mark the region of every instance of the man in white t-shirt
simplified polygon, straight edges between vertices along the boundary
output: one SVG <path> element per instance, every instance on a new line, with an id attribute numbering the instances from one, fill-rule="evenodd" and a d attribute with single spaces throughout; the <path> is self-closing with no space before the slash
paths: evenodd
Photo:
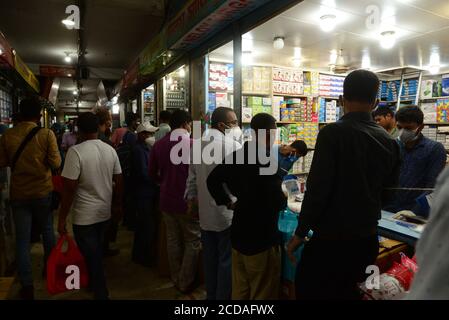
<path id="1" fill-rule="evenodd" d="M 78 119 L 78 126 L 83 142 L 70 148 L 67 154 L 62 175 L 64 182 L 64 188 L 59 216 L 58 229 L 60 234 L 66 233 L 66 218 L 70 211 L 72 215 L 73 231 L 78 246 L 86 261 L 89 272 L 90 285 L 94 293 L 95 299 L 108 299 L 108 293 L 102 263 L 104 233 L 111 219 L 111 204 L 116 208 L 121 208 L 122 182 L 121 169 L 117 153 L 112 147 L 98 139 L 98 117 L 89 111 L 80 115 Z"/>

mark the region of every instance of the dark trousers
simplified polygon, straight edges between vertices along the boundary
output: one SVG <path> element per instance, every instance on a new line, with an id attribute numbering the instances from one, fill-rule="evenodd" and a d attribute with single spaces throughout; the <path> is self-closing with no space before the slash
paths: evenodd
<path id="1" fill-rule="evenodd" d="M 73 230 L 76 242 L 86 262 L 89 273 L 89 280 L 90 286 L 94 293 L 95 299 L 100 300 L 108 299 L 109 293 L 106 284 L 103 265 L 103 243 L 104 235 L 110 221 L 106 221 L 90 225 L 73 225 Z"/>
<path id="2" fill-rule="evenodd" d="M 46 266 L 46 262 L 49 255 L 55 244 L 55 239 L 53 227 L 53 218 L 51 210 L 51 199 L 50 195 L 44 198 L 29 200 L 17 200 L 11 201 L 11 205 L 16 233 L 16 256 L 18 267 L 18 273 L 22 286 L 29 286 L 33 285 L 32 268 L 30 251 L 31 233 L 33 222 L 39 233 L 43 235 L 44 255 L 44 271 Z"/>
<path id="3" fill-rule="evenodd" d="M 203 259 L 205 275 L 205 281 L 207 293 L 207 300 L 231 300 L 232 266 L 232 250 L 230 232 L 230 228 L 229 228 L 221 232 L 217 232 L 201 230 L 201 236 L 203 251 Z"/>
<path id="4" fill-rule="evenodd" d="M 123 224 L 131 230 L 135 230 L 136 224 L 136 210 L 137 210 L 136 206 L 135 191 L 131 181 L 125 181 L 124 185 L 123 204 Z"/>
<path id="5" fill-rule="evenodd" d="M 136 219 L 136 223 L 133 247 L 132 250 L 132 258 L 134 262 L 147 266 L 151 266 L 155 263 L 157 234 L 156 231 L 156 212 L 154 206 L 154 195 L 143 198 L 136 199 L 137 212 Z"/>
<path id="6" fill-rule="evenodd" d="M 369 275 L 365 273 L 367 266 L 374 264 L 378 255 L 379 246 L 377 236 L 339 240 L 322 239 L 318 236 L 314 235 L 304 248 L 301 259 L 298 265 L 296 275 L 296 296 L 298 300 L 307 300 L 311 299 L 318 300 L 342 299 L 347 300 L 353 300 L 362 298 L 356 284 L 365 280 Z"/>

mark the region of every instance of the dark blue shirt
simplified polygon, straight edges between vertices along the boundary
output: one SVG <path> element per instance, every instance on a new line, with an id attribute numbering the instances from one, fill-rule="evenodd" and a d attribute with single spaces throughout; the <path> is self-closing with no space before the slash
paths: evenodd
<path id="1" fill-rule="evenodd" d="M 401 148 L 401 154 L 402 162 L 400 171 L 399 188 L 434 188 L 438 176 L 445 167 L 446 159 L 446 151 L 444 147 L 441 143 L 434 141 L 423 136 L 422 135 L 419 141 L 412 149 L 406 149 L 400 142 Z M 403 191 L 401 190 L 396 192 L 395 199 L 389 207 L 385 208 L 391 211 L 396 212 L 403 210 L 411 210 L 417 214 L 421 214 L 420 209 L 416 201 L 416 199 L 424 194 L 431 193 L 428 191 Z"/>
<path id="2" fill-rule="evenodd" d="M 142 198 L 149 197 L 153 195 L 155 189 L 155 185 L 154 181 L 150 178 L 149 173 L 149 158 L 151 150 L 144 142 L 138 142 L 133 146 L 132 169 L 132 175 L 133 187 L 135 190 L 135 194 L 137 198 Z"/>
<path id="3" fill-rule="evenodd" d="M 285 176 L 289 174 L 289 172 L 293 166 L 296 161 L 299 160 L 299 157 L 293 156 L 285 156 L 280 153 L 280 146 L 278 145 L 274 145 L 273 148 L 272 153 L 273 151 L 276 156 L 278 161 L 278 167 L 277 174 L 282 180 Z"/>

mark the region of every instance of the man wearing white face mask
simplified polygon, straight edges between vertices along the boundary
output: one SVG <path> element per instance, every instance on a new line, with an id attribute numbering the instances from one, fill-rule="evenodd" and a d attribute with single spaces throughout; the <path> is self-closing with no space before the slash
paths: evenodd
<path id="1" fill-rule="evenodd" d="M 399 135 L 398 139 L 401 147 L 402 163 L 400 172 L 399 185 L 400 188 L 408 188 L 421 189 L 434 188 L 438 176 L 444 168 L 446 161 L 446 152 L 444 146 L 440 143 L 429 139 L 421 134 L 423 127 L 423 113 L 418 106 L 404 106 L 396 114 L 397 127 L 399 130 Z M 427 215 L 417 203 L 415 200 L 429 191 L 400 190 L 396 192 L 394 201 L 385 209 L 395 212 L 403 210 L 410 210 L 419 215 Z"/>
<path id="2" fill-rule="evenodd" d="M 154 199 L 156 192 L 156 183 L 150 178 L 148 167 L 151 149 L 155 142 L 154 134 L 159 129 L 148 123 L 138 125 L 137 131 L 137 141 L 133 149 L 131 174 L 134 199 L 136 206 L 136 225 L 132 256 L 133 261 L 141 265 L 150 266 L 154 261 L 152 254 L 152 250 L 155 239 L 156 230 L 155 221 Z"/>
<path id="3" fill-rule="evenodd" d="M 202 162 L 198 164 L 190 164 L 186 190 L 186 197 L 188 201 L 188 206 L 191 212 L 197 206 L 201 230 L 201 237 L 203 248 L 203 258 L 207 296 L 207 300 L 227 300 L 231 298 L 231 257 L 232 253 L 230 229 L 233 215 L 233 211 L 228 209 L 224 206 L 217 206 L 207 188 L 207 178 L 214 168 L 221 162 L 223 158 L 241 147 L 239 141 L 242 135 L 235 112 L 229 108 L 220 107 L 215 110 L 211 117 L 211 129 L 202 136 Z M 206 150 L 221 150 L 221 157 L 208 162 L 205 157 L 210 154 Z"/>

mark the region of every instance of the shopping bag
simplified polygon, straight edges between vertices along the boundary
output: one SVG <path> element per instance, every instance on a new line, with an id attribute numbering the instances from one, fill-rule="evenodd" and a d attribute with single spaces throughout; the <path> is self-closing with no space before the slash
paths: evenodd
<path id="1" fill-rule="evenodd" d="M 63 189 L 63 180 L 61 175 L 53 175 L 52 177 L 53 187 L 54 191 L 60 194 L 61 196 Z"/>
<path id="2" fill-rule="evenodd" d="M 47 263 L 47 289 L 50 294 L 55 294 L 71 290 L 88 287 L 88 271 L 85 261 L 74 240 L 68 235 L 64 233 L 59 239 L 55 247 L 50 254 Z M 65 242 L 67 242 L 67 251 L 63 252 L 62 250 Z"/>

